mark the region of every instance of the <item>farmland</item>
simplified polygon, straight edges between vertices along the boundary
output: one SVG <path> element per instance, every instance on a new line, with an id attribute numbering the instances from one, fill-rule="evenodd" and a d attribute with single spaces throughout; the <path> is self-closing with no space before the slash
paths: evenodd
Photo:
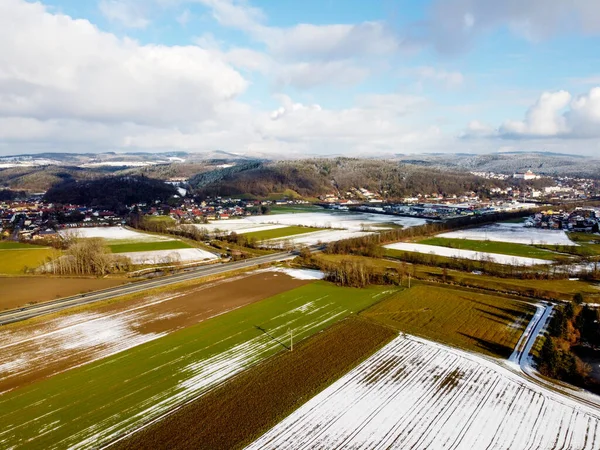
<path id="1" fill-rule="evenodd" d="M 525 257 L 504 255 L 505 254 L 490 253 L 438 246 L 405 242 L 396 243 L 385 245 L 384 248 L 392 251 L 409 252 L 415 252 L 425 254 L 430 254 L 447 258 L 456 258 L 467 259 L 477 261 L 488 261 L 499 264 L 503 264 L 531 266 L 550 263 L 551 261 L 541 259 Z"/>
<path id="2" fill-rule="evenodd" d="M 479 227 L 449 232 L 438 235 L 441 238 L 449 238 L 464 239 L 480 241 L 492 241 L 530 245 L 578 245 L 569 239 L 568 235 L 563 230 L 548 230 L 533 228 L 526 228 L 522 224 L 508 223 L 494 223 L 496 224 L 486 225 Z"/>
<path id="3" fill-rule="evenodd" d="M 195 449 L 238 448 L 258 437 L 317 393 L 339 378 L 397 335 L 389 329 L 363 320 L 347 319 L 312 337 L 295 346 L 293 352 L 284 352 L 269 360 L 248 370 L 167 417 L 114 446 L 117 449 Z"/>
<path id="4" fill-rule="evenodd" d="M 556 254 L 547 250 L 541 249 L 528 245 L 502 242 L 492 241 L 483 241 L 463 239 L 453 239 L 447 238 L 435 237 L 422 240 L 417 243 L 421 244 L 446 247 L 451 248 L 455 248 L 480 252 L 492 253 L 538 259 L 553 260 L 556 256 Z"/>
<path id="5" fill-rule="evenodd" d="M 192 247 L 190 245 L 178 240 L 171 240 L 169 241 L 145 242 L 137 242 L 110 244 L 108 246 L 113 253 L 139 252 L 143 252 L 161 250 L 183 249 Z"/>
<path id="6" fill-rule="evenodd" d="M 319 228 L 310 227 L 294 226 L 288 226 L 286 227 L 245 233 L 245 236 L 249 239 L 254 239 L 258 241 L 287 237 L 312 232 L 319 231 Z"/>
<path id="7" fill-rule="evenodd" d="M 252 449 L 349 448 L 387 449 L 392 448 L 462 448 L 466 449 L 497 448 L 525 449 L 530 448 L 563 448 L 596 449 L 600 442 L 600 416 L 597 410 L 579 405 L 569 399 L 525 381 L 517 375 L 481 357 L 412 337 L 398 337 L 380 351 L 305 404 L 248 447 Z"/>
<path id="8" fill-rule="evenodd" d="M 35 268 L 45 263 L 47 259 L 53 255 L 53 250 L 50 248 L 24 244 L 19 244 L 9 243 L 4 243 L 0 250 L 0 274 L 14 275 L 23 274 L 26 268 L 31 269 Z"/>
<path id="9" fill-rule="evenodd" d="M 144 296 L 88 308 L 73 314 L 63 315 L 40 322 L 17 324 L 7 329 L 0 329 L 0 392 L 28 384 L 66 370 L 116 353 L 188 326 L 194 325 L 216 315 L 304 285 L 305 281 L 269 272 L 261 272 Z"/>
<path id="10" fill-rule="evenodd" d="M 476 293 L 459 289 L 421 285 L 417 285 L 409 289 L 395 294 L 389 298 L 363 312 L 363 316 L 382 323 L 403 332 L 417 335 L 470 350 L 477 351 L 493 356 L 508 357 L 536 309 L 530 304 L 502 297 Z"/>
<path id="11" fill-rule="evenodd" d="M 57 298 L 64 297 L 116 286 L 125 283 L 126 279 L 90 278 L 62 278 L 40 277 L 5 277 L 0 279 L 0 283 L 2 287 L 2 294 L 0 297 L 0 310 L 15 308 L 29 304 L 53 300 Z"/>
<path id="12" fill-rule="evenodd" d="M 347 316 L 382 300 L 394 292 L 388 287 L 374 287 L 361 290 L 337 287 L 328 283 L 315 282 L 229 312 L 103 359 L 4 394 L 0 399 L 0 421 L 4 424 L 0 434 L 0 445 L 6 447 L 77 448 L 108 441 L 168 411 L 176 405 L 201 395 L 219 383 L 263 360 L 288 348 L 288 329 L 293 330 L 295 342 L 299 342 Z"/>

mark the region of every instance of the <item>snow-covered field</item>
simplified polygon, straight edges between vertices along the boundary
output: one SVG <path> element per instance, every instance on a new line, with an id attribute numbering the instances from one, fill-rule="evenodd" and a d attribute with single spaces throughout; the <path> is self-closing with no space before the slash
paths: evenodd
<path id="1" fill-rule="evenodd" d="M 288 225 L 266 224 L 260 224 L 250 221 L 246 218 L 242 219 L 214 221 L 208 224 L 195 225 L 197 228 L 206 230 L 210 233 L 214 233 L 218 231 L 225 233 L 235 232 L 235 233 L 240 234 L 284 228 Z"/>
<path id="2" fill-rule="evenodd" d="M 371 228 L 376 230 L 385 228 L 385 224 L 390 223 L 401 225 L 406 228 L 421 225 L 427 223 L 424 219 L 369 213 L 345 213 L 326 211 L 322 212 L 297 213 L 257 216 L 251 216 L 244 219 L 251 222 L 261 224 L 277 224 L 289 226 L 295 225 L 322 228 L 333 228 L 354 231 L 365 231 Z"/>
<path id="3" fill-rule="evenodd" d="M 36 329 L 35 333 L 20 329 L 0 331 L 0 381 L 9 382 L 13 378 L 18 378 L 37 371 L 50 364 L 64 364 L 67 368 L 69 363 L 75 361 L 85 363 L 112 355 L 160 337 L 165 333 L 142 333 L 135 330 L 140 321 L 149 320 L 148 314 L 140 307 L 121 313 L 106 315 L 90 312 L 85 312 L 49 320 L 42 328 Z M 168 300 L 169 298 L 155 300 L 149 298 L 144 306 Z"/>
<path id="4" fill-rule="evenodd" d="M 318 280 L 323 279 L 325 275 L 322 271 L 318 270 L 308 269 L 298 269 L 282 267 L 274 267 L 265 269 L 259 271 L 272 272 L 277 272 L 284 273 L 295 279 L 306 280 Z"/>
<path id="5" fill-rule="evenodd" d="M 557 448 L 600 449 L 600 412 L 554 392 L 540 387 L 485 358 L 413 337 L 399 337 L 373 356 L 301 407 L 248 447 L 254 449 L 363 448 L 375 449 L 403 448 L 431 449 L 484 449 L 489 448 L 532 449 L 552 449 Z"/>
<path id="6" fill-rule="evenodd" d="M 525 228 L 523 224 L 507 223 L 497 223 L 474 228 L 455 231 L 440 234 L 436 237 L 449 238 L 454 238 L 474 240 L 484 240 L 522 244 L 533 245 L 577 245 L 569 239 L 566 233 L 561 230 L 548 230 L 533 228 Z"/>
<path id="7" fill-rule="evenodd" d="M 369 232 L 365 232 L 349 230 L 324 230 L 283 238 L 273 239 L 265 242 L 263 245 L 273 248 L 283 248 L 289 245 L 300 246 L 304 245 L 308 246 L 327 243 L 352 238 L 361 237 L 372 233 Z"/>
<path id="8" fill-rule="evenodd" d="M 393 223 L 407 228 L 424 224 L 425 220 L 417 218 L 405 217 L 368 213 L 346 213 L 327 211 L 322 212 L 296 213 L 269 215 L 251 216 L 240 219 L 213 221 L 209 224 L 195 225 L 199 228 L 204 228 L 211 232 L 218 230 L 226 233 L 233 231 L 239 234 L 281 228 L 289 226 L 303 226 L 319 228 L 331 228 L 354 231 L 365 231 L 371 229 L 376 230 L 385 229 L 385 224 Z"/>
<path id="9" fill-rule="evenodd" d="M 196 261 L 215 260 L 219 258 L 217 255 L 197 248 L 187 248 L 183 249 L 163 250 L 132 252 L 119 253 L 119 256 L 129 257 L 133 264 L 159 264 L 179 262 L 187 262 Z"/>
<path id="10" fill-rule="evenodd" d="M 174 240 L 171 238 L 164 236 L 153 235 L 135 231 L 118 226 L 113 227 L 103 227 L 75 228 L 65 229 L 60 231 L 60 235 L 71 235 L 82 238 L 103 238 L 109 240 L 126 240 L 140 242 L 152 242 Z"/>
<path id="11" fill-rule="evenodd" d="M 416 252 L 426 254 L 432 254 L 440 256 L 459 258 L 481 261 L 484 260 L 502 264 L 520 265 L 528 266 L 553 263 L 552 261 L 533 258 L 513 256 L 501 254 L 464 250 L 439 246 L 401 242 L 392 244 L 385 245 L 384 248 L 412 252 Z"/>

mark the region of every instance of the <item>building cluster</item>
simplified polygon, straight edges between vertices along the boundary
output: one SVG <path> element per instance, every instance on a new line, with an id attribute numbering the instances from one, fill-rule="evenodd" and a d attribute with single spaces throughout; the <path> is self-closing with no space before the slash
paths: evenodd
<path id="1" fill-rule="evenodd" d="M 571 212 L 559 210 L 561 211 L 548 210 L 537 213 L 533 216 L 527 219 L 525 223 L 525 227 L 531 227 L 562 230 L 588 232 L 598 232 L 600 223 L 600 209 L 594 208 L 577 208 Z"/>

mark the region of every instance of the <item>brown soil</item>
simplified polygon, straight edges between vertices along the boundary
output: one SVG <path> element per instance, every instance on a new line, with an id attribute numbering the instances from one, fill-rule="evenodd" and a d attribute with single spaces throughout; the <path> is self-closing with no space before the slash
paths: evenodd
<path id="1" fill-rule="evenodd" d="M 301 343 L 291 352 L 286 352 L 246 371 L 158 422 L 151 425 L 110 447 L 120 450 L 144 449 L 234 449 L 243 447 L 257 438 L 326 387 L 330 385 L 396 336 L 395 332 L 382 326 L 356 318 L 345 320 Z"/>
<path id="2" fill-rule="evenodd" d="M 59 298 L 112 287 L 127 283 L 126 279 L 82 278 L 59 278 L 37 277 L 0 277 L 0 310 L 16 308 L 31 304 L 45 302 Z"/>
<path id="3" fill-rule="evenodd" d="M 308 283 L 308 281 L 297 280 L 280 273 L 267 272 L 241 276 L 125 302 L 108 304 L 79 313 L 58 317 L 42 323 L 26 324 L 20 327 L 0 330 L 0 393 L 28 384 L 80 365 L 125 350 L 124 346 L 151 333 L 169 333 L 195 324 L 219 314 L 255 302 Z M 95 340 L 97 335 L 109 334 L 109 339 Z M 6 369 L 2 373 L 3 363 Z"/>

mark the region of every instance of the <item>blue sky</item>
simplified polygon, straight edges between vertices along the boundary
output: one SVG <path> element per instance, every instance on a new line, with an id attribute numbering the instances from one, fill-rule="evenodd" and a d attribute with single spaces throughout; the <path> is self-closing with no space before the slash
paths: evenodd
<path id="1" fill-rule="evenodd" d="M 48 151 L 207 151 L 219 149 L 235 152 L 294 157 L 316 154 L 373 156 L 429 152 L 492 152 L 510 150 L 544 150 L 600 156 L 600 3 L 595 0 L 503 0 L 360 1 L 356 0 L 49 0 L 42 1 L 0 0 L 0 154 Z"/>

